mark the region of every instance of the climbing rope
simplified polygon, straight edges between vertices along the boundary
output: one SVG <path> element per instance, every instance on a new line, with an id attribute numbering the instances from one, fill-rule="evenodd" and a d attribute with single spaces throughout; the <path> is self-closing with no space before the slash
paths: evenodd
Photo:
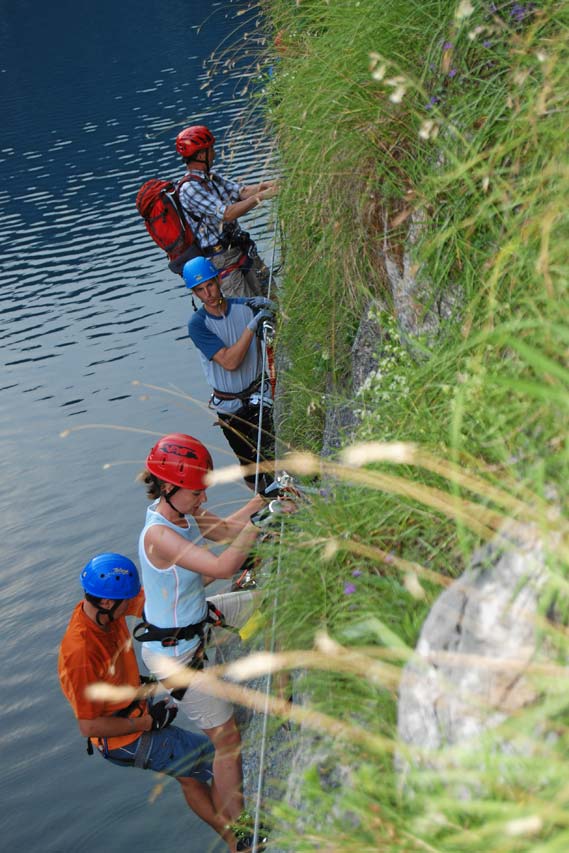
<path id="1" fill-rule="evenodd" d="M 272 686 L 272 675 L 269 671 L 266 681 L 260 751 L 259 756 L 259 771 L 254 811 L 254 826 L 251 853 L 258 853 L 261 806 L 264 782 L 264 771 L 269 711 L 269 699 Z M 258 492 L 262 429 L 265 377 L 267 370 L 267 328 L 264 323 L 262 341 L 262 366 L 260 404 L 259 420 L 257 440 L 255 484 L 255 493 Z M 278 601 L 278 583 L 280 574 L 282 553 L 282 539 L 284 524 L 284 519 L 281 523 L 277 558 L 276 585 L 273 607 L 269 653 L 274 653 L 276 638 L 276 621 Z M 270 299 L 277 239 L 277 229 L 275 229 L 270 267 L 267 295 Z"/>
<path id="2" fill-rule="evenodd" d="M 259 411 L 259 418 L 257 435 L 256 464 L 254 488 L 255 495 L 258 493 L 260 461 L 261 457 L 262 426 L 264 406 L 265 388 L 265 379 L 269 372 L 267 353 L 269 327 L 267 323 L 263 323 L 261 344 L 262 350 L 262 364 L 260 394 Z M 269 274 L 269 279 L 267 291 L 267 297 L 270 298 L 277 240 L 277 230 L 275 228 Z"/>
<path id="3" fill-rule="evenodd" d="M 259 772 L 254 812 L 254 827 L 251 853 L 257 853 L 258 849 L 260 822 L 261 804 L 264 781 L 264 771 L 269 711 L 269 700 L 272 683 L 272 672 L 267 673 L 261 737 L 261 746 L 259 756 Z M 269 651 L 272 655 L 275 649 L 276 639 L 276 622 L 278 602 L 278 584 L 280 576 L 282 552 L 282 539 L 285 520 L 281 520 L 278 551 L 277 556 L 276 581 L 271 628 L 271 635 Z"/>

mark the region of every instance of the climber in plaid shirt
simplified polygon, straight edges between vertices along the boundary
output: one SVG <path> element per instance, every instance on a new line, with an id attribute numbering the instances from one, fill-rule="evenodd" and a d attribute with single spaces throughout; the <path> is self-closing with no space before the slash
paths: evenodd
<path id="1" fill-rule="evenodd" d="M 211 170 L 215 157 L 213 134 L 205 126 L 192 126 L 183 130 L 176 138 L 176 149 L 183 158 L 188 167 L 187 175 L 195 179 L 183 182 L 180 188 L 179 196 L 184 211 L 197 238 L 202 251 L 220 272 L 221 285 L 225 296 L 258 296 L 265 292 L 268 281 L 268 269 L 258 255 L 255 244 L 246 232 L 239 227 L 238 218 L 278 193 L 278 187 L 275 181 L 267 181 L 248 186 L 226 179 Z"/>

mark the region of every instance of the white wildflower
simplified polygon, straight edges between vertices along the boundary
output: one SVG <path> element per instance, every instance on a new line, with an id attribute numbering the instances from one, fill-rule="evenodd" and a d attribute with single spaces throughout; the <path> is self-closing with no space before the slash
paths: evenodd
<path id="1" fill-rule="evenodd" d="M 470 16 L 474 12 L 474 8 L 469 0 L 461 0 L 456 10 L 455 15 L 455 20 L 460 21 Z"/>
<path id="2" fill-rule="evenodd" d="M 374 80 L 379 81 L 383 80 L 387 69 L 386 63 L 382 61 L 382 57 L 376 52 L 369 52 L 369 70 L 371 75 Z"/>
<path id="3" fill-rule="evenodd" d="M 394 103 L 400 103 L 402 100 L 406 92 L 407 84 L 406 78 L 402 76 L 397 76 L 386 80 L 386 85 L 393 87 L 394 89 L 389 99 Z"/>
<path id="4" fill-rule="evenodd" d="M 394 91 L 390 96 L 389 100 L 394 103 L 398 104 L 402 101 L 406 91 L 405 87 L 401 86 L 402 87 L 397 87 Z"/>
<path id="5" fill-rule="evenodd" d="M 471 30 L 468 34 L 468 39 L 473 42 L 477 37 L 485 31 L 486 27 L 482 25 L 480 25 Z"/>
<path id="6" fill-rule="evenodd" d="M 424 120 L 419 131 L 419 138 L 426 140 L 433 138 L 435 138 L 438 134 L 439 129 L 437 124 L 433 119 Z"/>
<path id="7" fill-rule="evenodd" d="M 382 81 L 385 76 L 387 68 L 385 64 L 381 64 L 374 69 L 371 73 L 371 77 L 376 81 Z"/>

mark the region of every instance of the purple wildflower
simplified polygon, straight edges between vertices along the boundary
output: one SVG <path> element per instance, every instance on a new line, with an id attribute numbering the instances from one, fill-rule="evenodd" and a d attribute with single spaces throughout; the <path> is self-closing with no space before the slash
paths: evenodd
<path id="1" fill-rule="evenodd" d="M 442 46 L 443 50 L 449 50 L 453 48 L 453 43 L 446 41 L 445 41 Z"/>
<path id="2" fill-rule="evenodd" d="M 356 569 L 352 571 L 352 576 L 354 577 L 358 577 L 362 575 L 362 571 L 358 569 Z"/>
<path id="3" fill-rule="evenodd" d="M 440 98 L 434 95 L 430 97 L 429 102 L 425 105 L 425 109 L 428 110 L 432 109 L 432 107 L 439 103 Z"/>
<path id="4" fill-rule="evenodd" d="M 524 6 L 518 3 L 514 3 L 510 12 L 511 17 L 514 17 L 518 22 L 522 21 L 526 14 L 527 10 Z"/>
<path id="5" fill-rule="evenodd" d="M 454 78 L 455 77 L 457 73 L 457 69 L 455 68 L 454 68 L 449 71 L 448 75 L 450 78 Z"/>
<path id="6" fill-rule="evenodd" d="M 356 586 L 352 583 L 345 583 L 344 588 L 344 594 L 346 595 L 350 595 L 356 592 Z"/>
<path id="7" fill-rule="evenodd" d="M 485 48 L 491 48 L 492 46 L 492 42 L 488 40 L 486 40 L 482 43 Z"/>

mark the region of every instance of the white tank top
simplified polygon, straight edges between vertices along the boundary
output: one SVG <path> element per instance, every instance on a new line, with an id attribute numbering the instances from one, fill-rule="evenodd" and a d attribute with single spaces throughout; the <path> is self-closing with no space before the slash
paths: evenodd
<path id="1" fill-rule="evenodd" d="M 146 601 L 144 611 L 147 622 L 161 628 L 179 627 L 199 622 L 204 619 L 208 611 L 202 575 L 174 564 L 165 569 L 159 569 L 153 565 L 146 552 L 144 541 L 145 535 L 150 527 L 157 524 L 171 528 L 179 535 L 191 542 L 196 542 L 201 536 L 198 526 L 192 516 L 185 516 L 189 528 L 182 528 L 169 521 L 155 510 L 158 500 L 147 508 L 146 522 L 139 538 L 139 558 Z M 175 657 L 186 654 L 199 644 L 199 636 L 188 640 L 180 640 L 177 646 L 163 647 L 159 641 L 145 642 L 143 646 L 154 652 Z"/>

